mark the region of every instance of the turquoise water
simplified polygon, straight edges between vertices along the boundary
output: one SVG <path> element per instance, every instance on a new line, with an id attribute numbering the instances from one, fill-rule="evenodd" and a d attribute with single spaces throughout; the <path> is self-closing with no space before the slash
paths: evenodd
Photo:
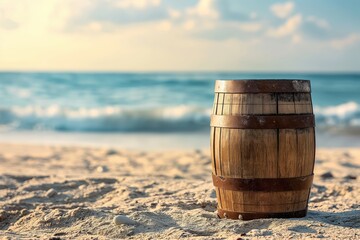
<path id="1" fill-rule="evenodd" d="M 24 131 L 85 132 L 151 132 L 155 133 L 164 132 L 186 132 L 195 131 L 204 132 L 208 131 L 210 110 L 212 106 L 214 79 L 268 78 L 307 79 L 311 80 L 313 100 L 318 128 L 324 131 L 335 131 L 343 134 L 360 135 L 360 74 L 292 73 L 244 73 L 239 73 L 0 73 L 0 131 Z"/>

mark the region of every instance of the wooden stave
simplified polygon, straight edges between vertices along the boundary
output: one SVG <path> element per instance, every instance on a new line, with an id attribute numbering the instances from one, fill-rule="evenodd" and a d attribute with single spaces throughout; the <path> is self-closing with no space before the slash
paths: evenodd
<path id="1" fill-rule="evenodd" d="M 289 114 L 294 114 L 298 109 L 295 105 L 295 99 L 302 99 L 305 95 L 298 97 L 296 93 L 276 93 L 276 113 Z M 239 193 L 231 191 L 225 194 L 225 191 L 230 191 L 228 190 L 223 191 L 216 187 L 216 192 L 218 197 L 219 207 L 224 210 L 230 211 L 239 212 L 239 210 L 246 211 L 253 210 L 248 208 L 246 209 L 235 209 L 232 205 L 232 209 L 227 206 L 221 206 L 226 205 L 226 201 L 224 201 L 224 194 L 232 196 Z M 297 197 L 298 199 L 302 200 L 303 205 L 294 206 L 292 210 L 287 209 L 283 209 L 284 211 L 279 212 L 300 211 L 306 209 L 309 195 L 309 190 L 300 192 Z M 216 175 L 217 168 L 215 162 L 216 149 L 214 147 L 214 137 L 216 136 L 217 128 L 211 126 L 211 141 L 212 147 L 213 171 Z M 216 115 L 221 112 L 221 115 L 226 115 L 229 111 L 229 109 L 234 109 L 232 104 L 229 106 L 224 105 L 214 104 L 213 113 Z M 311 96 L 310 93 L 304 98 L 311 100 L 305 105 L 310 105 L 310 107 L 306 106 L 304 113 L 313 113 L 312 108 Z M 221 97 L 221 93 L 215 93 L 215 103 L 221 101 L 226 103 L 226 92 Z M 256 210 L 261 213 L 268 212 L 273 212 L 274 208 L 273 206 L 269 208 L 265 208 L 259 209 L 259 204 L 254 205 Z M 284 106 L 279 106 L 282 105 L 290 105 L 286 103 L 292 94 L 294 102 L 294 107 Z M 313 156 L 315 153 L 315 140 L 314 127 L 309 128 L 312 132 L 314 140 L 313 141 Z M 311 157 L 312 166 L 310 172 L 312 175 L 313 171 L 314 157 Z M 245 201 L 247 193 L 245 192 L 243 195 L 243 199 L 244 205 L 248 203 Z M 240 115 L 244 112 L 235 112 L 234 116 L 235 115 Z M 289 195 L 294 194 L 294 191 L 291 191 Z M 274 114 L 274 106 L 271 106 L 273 111 Z M 274 192 L 272 192 L 272 196 L 275 196 Z M 289 199 L 283 197 L 279 199 Z M 259 92 L 255 94 L 259 96 Z M 268 94 L 274 95 L 274 93 L 270 93 Z M 266 108 L 270 110 L 271 113 L 271 108 Z M 220 127 L 220 134 L 222 130 Z M 253 111 L 251 114 L 255 114 Z M 298 131 L 297 129 L 293 131 Z M 220 169 L 220 170 L 222 174 L 222 170 Z M 284 194 L 289 194 L 288 192 Z M 295 200 L 291 202 L 296 202 Z M 290 110 L 293 109 L 293 112 Z M 263 114 L 263 111 L 260 112 Z M 232 112 L 229 113 L 232 115 Z M 233 93 L 230 94 L 233 95 Z M 234 199 L 231 200 L 234 201 Z"/>

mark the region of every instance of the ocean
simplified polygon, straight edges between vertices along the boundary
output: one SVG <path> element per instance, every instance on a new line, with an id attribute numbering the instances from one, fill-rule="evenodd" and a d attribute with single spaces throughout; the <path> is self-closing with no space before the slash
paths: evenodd
<path id="1" fill-rule="evenodd" d="M 234 72 L 162 73 L 70 73 L 44 72 L 40 73 L 14 72 L 1 72 L 0 77 L 0 140 L 23 140 L 35 138 L 47 140 L 51 138 L 62 138 L 74 141 L 89 141 L 94 142 L 106 139 L 113 139 L 109 143 L 123 143 L 113 140 L 118 138 L 124 141 L 133 139 L 134 145 L 146 140 L 150 142 L 154 135 L 163 138 L 164 143 L 181 138 L 185 143 L 188 135 L 200 139 L 196 144 L 201 147 L 208 142 L 209 118 L 213 101 L 214 80 L 219 79 L 261 79 L 265 78 L 284 79 L 306 79 L 311 80 L 313 101 L 317 128 L 318 146 L 360 146 L 360 73 L 256 73 Z"/>

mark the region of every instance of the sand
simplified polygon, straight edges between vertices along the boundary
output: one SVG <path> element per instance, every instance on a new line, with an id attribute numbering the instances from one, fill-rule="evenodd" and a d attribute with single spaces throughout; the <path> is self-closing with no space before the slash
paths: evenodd
<path id="1" fill-rule="evenodd" d="M 221 220 L 216 217 L 216 198 L 210 177 L 211 163 L 208 150 L 158 151 L 129 151 L 118 149 L 0 144 L 0 238 L 9 239 L 167 239 L 311 239 L 321 238 L 342 239 L 360 239 L 360 149 L 321 149 L 317 150 L 314 185 L 311 192 L 308 217 L 299 219 L 264 219 L 248 221 Z M 137 223 L 115 225 L 113 218 L 118 215 L 123 215 Z"/>

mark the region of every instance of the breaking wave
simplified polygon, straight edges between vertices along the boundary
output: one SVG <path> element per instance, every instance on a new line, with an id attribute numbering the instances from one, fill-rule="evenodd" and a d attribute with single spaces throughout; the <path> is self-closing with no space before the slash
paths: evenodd
<path id="1" fill-rule="evenodd" d="M 334 106 L 322 107 L 314 107 L 314 111 L 316 115 L 316 120 L 317 126 L 323 129 L 331 129 L 349 133 L 352 134 L 360 134 L 360 105 L 357 103 L 352 101 L 346 103 Z"/>
<path id="2" fill-rule="evenodd" d="M 188 131 L 203 130 L 208 128 L 210 110 L 194 107 L 181 106 L 160 108 L 151 108 L 135 109 L 115 107 L 91 108 L 79 108 L 75 109 L 61 108 L 57 106 L 43 107 L 35 107 L 29 106 L 27 107 L 14 107 L 11 109 L 0 109 L 0 129 L 5 130 L 44 130 L 67 131 L 98 132 L 165 132 Z"/>
<path id="3" fill-rule="evenodd" d="M 200 131 L 209 129 L 209 118 L 211 109 L 184 105 L 169 107 L 145 108 L 124 108 L 111 106 L 98 108 L 63 108 L 55 105 L 47 107 L 31 106 L 24 107 L 0 108 L 0 130 L 4 131 L 13 130 L 41 130 L 93 132 L 173 132 Z M 340 105 L 323 107 L 314 106 L 314 110 L 316 117 L 316 124 L 319 129 L 336 129 L 354 134 L 360 134 L 360 105 L 355 102 L 348 102 Z"/>

